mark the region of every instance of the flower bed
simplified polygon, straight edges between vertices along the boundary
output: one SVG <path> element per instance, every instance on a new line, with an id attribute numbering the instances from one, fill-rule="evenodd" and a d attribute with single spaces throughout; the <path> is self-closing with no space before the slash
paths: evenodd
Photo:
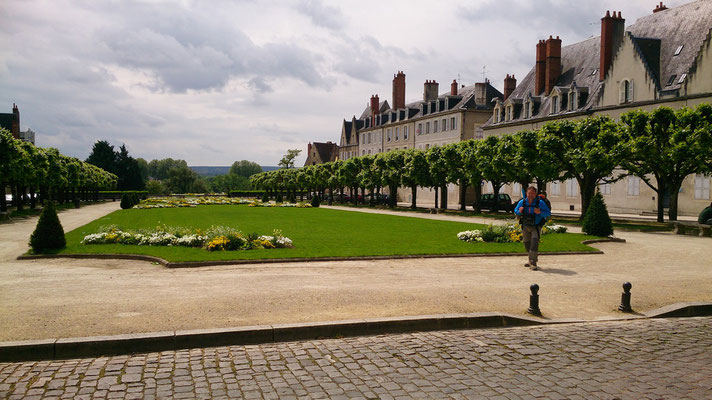
<path id="1" fill-rule="evenodd" d="M 514 243 L 522 241 L 522 232 L 521 225 L 515 221 L 511 221 L 506 224 L 497 226 L 490 224 L 483 229 L 477 230 L 464 231 L 457 234 L 458 239 L 467 242 L 483 242 L 506 243 Z M 565 226 L 548 223 L 541 228 L 542 235 L 553 233 L 565 233 L 567 229 Z"/>
<path id="2" fill-rule="evenodd" d="M 199 205 L 232 205 L 247 204 L 252 207 L 287 207 L 308 208 L 312 206 L 307 203 L 278 203 L 270 202 L 264 203 L 253 200 L 241 198 L 219 197 L 196 197 L 174 198 L 152 197 L 142 201 L 132 208 L 137 209 L 178 208 L 185 207 L 195 207 Z"/>
<path id="3" fill-rule="evenodd" d="M 99 232 L 85 236 L 80 244 L 119 244 L 149 246 L 169 246 L 202 247 L 209 251 L 242 250 L 282 248 L 293 248 L 292 240 L 283 236 L 279 230 L 275 230 L 272 235 L 244 234 L 236 229 L 223 226 L 214 226 L 204 231 L 178 227 L 169 227 L 163 226 L 151 231 L 141 230 L 137 231 L 123 230 L 117 226 L 112 225 L 99 228 Z"/>

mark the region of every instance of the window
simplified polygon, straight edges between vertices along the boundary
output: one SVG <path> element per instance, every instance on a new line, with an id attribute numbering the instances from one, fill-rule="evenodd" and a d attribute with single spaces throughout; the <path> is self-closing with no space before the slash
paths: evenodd
<path id="1" fill-rule="evenodd" d="M 675 80 L 676 76 L 674 73 L 673 75 L 671 75 L 666 84 L 666 86 L 669 86 L 673 84 Z"/>
<path id="2" fill-rule="evenodd" d="M 560 189 L 561 185 L 559 181 L 556 181 L 551 183 L 551 188 L 550 192 L 552 196 L 560 196 Z"/>
<path id="3" fill-rule="evenodd" d="M 404 126 L 403 129 L 403 139 L 406 140 L 408 139 L 408 126 Z"/>
<path id="4" fill-rule="evenodd" d="M 522 185 L 519 183 L 514 183 L 512 187 L 512 196 L 513 198 L 517 198 L 522 197 Z"/>
<path id="5" fill-rule="evenodd" d="M 425 134 L 429 134 L 430 132 L 430 122 L 426 122 L 425 125 Z"/>
<path id="6" fill-rule="evenodd" d="M 552 96 L 551 99 L 551 113 L 553 114 L 558 113 L 559 107 L 559 97 L 557 96 Z"/>
<path id="7" fill-rule="evenodd" d="M 640 177 L 631 176 L 627 178 L 627 195 L 630 196 L 639 196 L 640 192 Z"/>
<path id="8" fill-rule="evenodd" d="M 625 103 L 633 101 L 633 80 L 624 80 L 621 82 L 620 93 L 620 103 Z"/>
<path id="9" fill-rule="evenodd" d="M 576 92 L 571 91 L 569 98 L 569 110 L 574 110 L 577 108 L 576 97 Z"/>
<path id="10" fill-rule="evenodd" d="M 710 200 L 710 177 L 698 174 L 695 174 L 695 193 L 694 198 L 698 200 Z"/>
<path id="11" fill-rule="evenodd" d="M 524 105 L 524 117 L 525 119 L 530 118 L 530 108 L 531 102 L 525 102 Z"/>
<path id="12" fill-rule="evenodd" d="M 433 132 L 436 133 L 439 131 L 439 122 L 440 121 L 436 120 L 434 121 L 433 122 Z"/>
<path id="13" fill-rule="evenodd" d="M 447 131 L 447 119 L 442 119 L 441 124 L 442 130 L 443 132 Z"/>
<path id="14" fill-rule="evenodd" d="M 499 107 L 495 107 L 494 110 L 494 122 L 497 123 L 501 122 L 500 119 L 500 114 Z"/>
<path id="15" fill-rule="evenodd" d="M 420 135 L 422 134 L 422 123 L 419 123 L 417 126 L 417 134 Z"/>
<path id="16" fill-rule="evenodd" d="M 567 197 L 577 197 L 579 193 L 577 180 L 572 178 L 573 179 L 568 179 L 566 182 L 566 192 Z"/>
<path id="17" fill-rule="evenodd" d="M 455 117 L 451 117 L 450 122 L 450 129 L 453 130 L 457 129 L 457 119 Z"/>
<path id="18" fill-rule="evenodd" d="M 362 156 L 365 155 L 365 150 L 362 150 Z"/>
<path id="19" fill-rule="evenodd" d="M 371 143 L 371 132 L 369 132 L 368 135 L 368 143 Z"/>
<path id="20" fill-rule="evenodd" d="M 395 129 L 395 141 L 398 141 L 399 139 L 399 129 L 397 126 Z"/>
<path id="21" fill-rule="evenodd" d="M 366 134 L 364 134 L 366 133 L 362 134 L 362 143 L 366 143 Z"/>
<path id="22" fill-rule="evenodd" d="M 391 140 L 392 135 L 391 133 L 391 129 L 388 129 L 387 132 L 387 141 L 390 142 Z"/>
<path id="23" fill-rule="evenodd" d="M 602 195 L 610 195 L 611 193 L 611 184 L 609 183 L 601 183 L 598 185 L 599 191 Z"/>
<path id="24" fill-rule="evenodd" d="M 679 84 L 683 83 L 685 79 L 687 74 L 685 73 L 683 73 L 680 77 L 678 81 Z"/>
<path id="25" fill-rule="evenodd" d="M 674 56 L 678 56 L 681 52 L 684 46 L 685 45 L 681 45 L 677 47 L 675 52 L 674 55 Z"/>
<path id="26" fill-rule="evenodd" d="M 512 108 L 511 106 L 507 106 L 506 108 L 505 121 L 510 121 L 511 119 L 511 112 Z"/>

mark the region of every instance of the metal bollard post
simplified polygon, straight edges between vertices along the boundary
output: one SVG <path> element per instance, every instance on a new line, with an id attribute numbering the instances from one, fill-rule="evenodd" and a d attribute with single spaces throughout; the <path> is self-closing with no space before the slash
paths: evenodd
<path id="1" fill-rule="evenodd" d="M 528 309 L 529 313 L 534 315 L 541 316 L 541 312 L 539 308 L 539 295 L 538 297 L 539 286 L 536 284 L 532 284 L 530 287 L 531 292 L 530 299 L 530 305 Z"/>
<path id="2" fill-rule="evenodd" d="M 624 292 L 622 294 L 621 299 L 621 303 L 618 309 L 623 312 L 632 312 L 631 303 L 631 295 L 630 291 L 633 285 L 629 282 L 625 282 L 623 285 Z"/>

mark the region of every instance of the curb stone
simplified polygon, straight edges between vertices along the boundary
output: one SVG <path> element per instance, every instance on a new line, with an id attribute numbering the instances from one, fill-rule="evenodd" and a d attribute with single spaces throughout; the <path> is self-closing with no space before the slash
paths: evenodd
<path id="1" fill-rule="evenodd" d="M 234 328 L 171 331 L 120 335 L 5 342 L 0 342 L 0 362 L 14 362 L 36 360 L 52 360 L 165 351 L 193 348 L 238 345 L 251 345 L 290 341 L 417 332 L 422 331 L 499 328 L 546 325 L 629 320 L 651 318 L 712 316 L 712 303 L 693 303 L 678 303 L 651 311 L 642 316 L 631 316 L 593 321 L 569 319 L 547 320 L 540 318 L 497 313 L 450 314 L 366 319 L 304 323 L 250 326 Z"/>

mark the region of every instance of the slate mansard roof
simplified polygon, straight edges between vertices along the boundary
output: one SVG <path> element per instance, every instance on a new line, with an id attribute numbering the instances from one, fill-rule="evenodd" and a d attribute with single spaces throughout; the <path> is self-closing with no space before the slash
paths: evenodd
<path id="1" fill-rule="evenodd" d="M 694 68 L 697 57 L 705 40 L 709 40 L 712 27 L 712 0 L 701 0 L 639 18 L 635 23 L 625 28 L 625 37 L 631 39 L 651 78 L 655 82 L 658 92 L 671 92 L 681 88 L 683 84 L 679 78 L 684 74 L 689 74 Z M 579 107 L 564 112 L 580 112 L 590 110 L 597 106 L 603 83 L 599 78 L 601 37 L 598 36 L 561 48 L 561 74 L 553 87 L 566 88 L 575 83 L 576 87 L 587 89 L 587 99 Z M 538 112 L 525 120 L 523 111 L 505 123 L 495 124 L 492 116 L 485 126 L 489 126 L 535 120 L 549 116 L 551 101 L 550 93 L 543 93 L 537 97 L 535 90 L 536 67 L 533 67 L 512 93 L 506 102 L 521 103 L 529 96 L 539 101 Z M 674 54 L 682 46 L 678 55 Z M 672 83 L 667 85 L 673 77 Z"/>

